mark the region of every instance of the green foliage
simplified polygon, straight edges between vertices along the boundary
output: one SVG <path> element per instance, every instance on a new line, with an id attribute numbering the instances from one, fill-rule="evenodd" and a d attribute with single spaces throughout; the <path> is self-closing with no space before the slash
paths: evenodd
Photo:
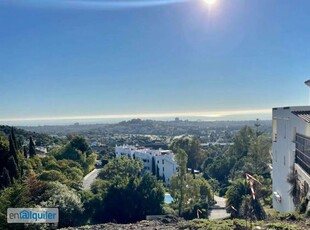
<path id="1" fill-rule="evenodd" d="M 185 151 L 181 149 L 177 149 L 176 154 L 176 160 L 178 164 L 178 168 L 179 172 L 177 176 L 173 176 L 171 179 L 170 184 L 172 193 L 176 199 L 178 203 L 178 209 L 179 215 L 180 217 L 183 211 L 183 207 L 186 202 L 185 196 L 186 182 L 187 163 L 188 157 Z"/>
<path id="2" fill-rule="evenodd" d="M 21 165 L 22 167 L 23 156 L 19 151 L 13 128 L 11 128 L 9 138 L 7 138 L 2 134 L 0 134 L 0 189 L 8 186 L 16 181 L 20 180 L 23 171 Z"/>
<path id="3" fill-rule="evenodd" d="M 98 178 L 112 182 L 119 181 L 119 180 L 124 181 L 128 181 L 128 179 L 132 177 L 134 178 L 139 176 L 143 167 L 141 162 L 139 161 L 134 160 L 127 157 L 117 157 L 108 162 L 98 174 Z"/>
<path id="4" fill-rule="evenodd" d="M 51 170 L 47 171 L 43 171 L 39 176 L 39 178 L 40 180 L 48 182 L 49 181 L 57 181 L 61 183 L 65 184 L 67 183 L 67 179 L 65 175 L 62 173 L 58 171 L 54 170 Z"/>
<path id="5" fill-rule="evenodd" d="M 269 153 L 271 146 L 271 139 L 261 132 L 255 131 L 251 127 L 245 126 L 233 137 L 233 145 L 228 148 L 219 146 L 211 146 L 206 150 L 207 154 L 207 157 L 204 162 L 203 167 L 203 174 L 206 179 L 218 182 L 219 186 L 216 186 L 220 195 L 224 195 L 231 183 L 231 181 L 235 181 L 239 178 L 243 178 L 246 172 L 257 175 L 261 181 L 264 181 L 264 185 L 259 187 L 257 191 L 260 197 L 264 199 L 265 203 L 270 203 L 271 187 L 270 172 L 269 165 L 271 162 L 271 158 Z"/>
<path id="6" fill-rule="evenodd" d="M 114 220 L 121 223 L 133 222 L 144 219 L 146 215 L 153 214 L 162 214 L 162 205 L 164 198 L 164 188 L 162 183 L 156 180 L 156 177 L 148 173 L 140 176 L 142 168 L 141 162 L 125 157 L 120 157 L 111 160 L 103 167 L 98 176 L 99 179 L 91 185 L 91 189 L 95 195 L 88 203 L 94 204 L 95 218 L 98 221 L 103 222 Z"/>
<path id="7" fill-rule="evenodd" d="M 74 148 L 82 152 L 83 153 L 87 153 L 87 157 L 91 152 L 90 147 L 84 138 L 83 138 L 79 136 L 76 136 L 70 141 L 70 145 Z"/>
<path id="8" fill-rule="evenodd" d="M 0 154 L 1 152 L 0 157 L 0 168 L 2 164 L 4 159 L 5 159 L 5 157 L 9 151 L 9 142 L 7 138 L 7 137 L 0 133 Z"/>
<path id="9" fill-rule="evenodd" d="M 66 159 L 68 159 L 74 161 L 81 162 L 79 163 L 84 163 L 86 159 L 86 155 L 85 155 L 79 150 L 75 148 L 69 143 L 63 148 L 61 152 L 57 153 L 59 154 L 54 157 L 59 160 Z"/>
<path id="10" fill-rule="evenodd" d="M 200 141 L 197 137 L 193 136 L 182 136 L 184 137 L 176 138 L 171 142 L 170 148 L 175 152 L 177 152 L 179 148 L 183 150 L 187 153 L 188 157 L 187 167 L 189 168 L 200 169 L 205 157 L 205 153 L 203 149 L 201 148 Z"/>
<path id="11" fill-rule="evenodd" d="M 147 215 L 151 214 L 156 213 L 160 214 L 162 212 L 162 208 L 161 205 L 164 199 L 164 189 L 163 185 L 159 182 L 157 181 L 155 177 L 148 173 L 147 173 L 143 175 L 143 176 L 137 187 L 136 191 L 139 195 L 139 200 L 140 204 L 139 211 L 139 215 L 142 219 L 143 218 Z"/>
<path id="12" fill-rule="evenodd" d="M 76 192 L 65 185 L 64 185 L 59 182 L 50 182 L 47 184 L 47 188 L 42 196 L 43 196 L 44 200 L 40 202 L 39 207 L 51 207 L 55 208 L 55 207 L 59 208 L 59 227 L 74 226 L 79 225 L 84 210 L 83 207 L 80 196 Z"/>
<path id="13" fill-rule="evenodd" d="M 97 213 L 97 218 L 98 218 L 104 221 L 110 221 L 114 219 L 118 222 L 122 223 L 135 222 L 139 220 L 145 219 L 145 215 L 156 214 L 162 214 L 162 209 L 161 205 L 164 199 L 164 188 L 162 184 L 157 181 L 155 177 L 147 173 L 141 179 L 135 178 L 130 178 L 129 182 L 120 186 L 111 186 L 103 200 L 103 210 Z"/>
<path id="14" fill-rule="evenodd" d="M 1 180 L 0 182 L 2 187 L 7 187 L 12 184 L 12 181 L 10 177 L 9 172 L 6 168 L 4 168 L 1 176 Z"/>
<path id="15" fill-rule="evenodd" d="M 92 153 L 88 155 L 84 164 L 82 164 L 83 167 L 86 174 L 92 171 L 95 167 L 97 156 L 95 153 Z"/>
<path id="16" fill-rule="evenodd" d="M 74 161 L 81 165 L 82 166 L 84 175 L 88 173 L 93 169 L 94 169 L 97 157 L 97 155 L 93 153 L 90 152 L 90 149 L 84 138 L 80 137 L 74 137 L 68 144 L 61 148 L 51 150 L 51 154 L 55 157 L 56 160 L 65 160 L 63 159 Z"/>
<path id="17" fill-rule="evenodd" d="M 253 200 L 249 186 L 248 181 L 244 179 L 239 179 L 235 181 L 228 187 L 227 193 L 226 191 L 227 204 L 228 208 L 231 212 L 232 217 L 235 217 L 250 218 L 253 220 L 262 220 L 266 218 L 266 214 L 262 206 L 259 201 L 259 197 L 257 195 L 255 200 L 254 198 Z"/>
<path id="18" fill-rule="evenodd" d="M 195 177 L 191 174 L 187 174 L 187 155 L 183 149 L 177 149 L 176 155 L 176 159 L 178 163 L 179 169 L 178 175 L 171 176 L 170 185 L 170 192 L 174 200 L 174 206 L 176 203 L 179 215 L 187 218 L 195 218 L 197 209 L 203 210 L 208 210 L 208 203 L 212 201 L 211 187 L 205 179 L 200 176 L 195 176 Z M 207 211 L 204 211 L 204 216 L 207 217 Z"/>
<path id="19" fill-rule="evenodd" d="M 218 230 L 249 229 L 256 229 L 289 230 L 294 230 L 306 228 L 304 227 L 298 226 L 295 222 L 295 224 L 284 222 L 269 222 L 261 221 L 249 223 L 249 221 L 246 222 L 244 219 L 238 219 L 218 220 L 196 219 L 193 220 L 179 223 L 178 228 L 181 229 L 199 229 Z"/>
<path id="20" fill-rule="evenodd" d="M 268 163 L 271 163 L 271 159 L 270 154 L 269 152 L 271 147 L 271 143 L 270 138 L 265 135 L 266 134 L 261 134 L 261 135 L 253 137 L 250 143 L 249 152 L 247 157 L 247 161 L 252 165 L 252 170 L 250 171 L 254 174 L 261 175 L 265 175 L 269 173 L 269 170 Z M 251 170 L 246 170 L 249 171 Z"/>
<path id="21" fill-rule="evenodd" d="M 232 206 L 239 211 L 237 213 L 233 210 L 232 211 L 232 216 L 234 217 L 239 216 L 239 212 L 240 208 L 242 204 L 243 197 L 246 195 L 250 195 L 251 193 L 249 186 L 246 180 L 244 179 L 239 179 L 235 181 L 228 187 L 228 189 L 226 193 L 227 202 L 227 206 L 230 210 Z"/>
<path id="22" fill-rule="evenodd" d="M 12 208 L 29 207 L 30 199 L 29 193 L 28 192 L 24 185 L 20 183 L 16 183 L 9 187 L 8 187 L 1 191 L 0 196 L 0 229 L 15 230 L 20 229 L 24 229 L 23 225 L 17 224 L 12 225 L 7 223 L 7 208 Z"/>

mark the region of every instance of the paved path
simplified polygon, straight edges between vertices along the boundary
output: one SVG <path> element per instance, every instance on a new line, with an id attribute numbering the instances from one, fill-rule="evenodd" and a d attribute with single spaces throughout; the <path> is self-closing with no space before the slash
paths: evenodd
<path id="1" fill-rule="evenodd" d="M 215 201 L 217 202 L 214 206 L 210 207 L 209 219 L 222 219 L 229 218 L 230 216 L 230 214 L 226 212 L 226 198 L 218 197 L 219 196 L 214 196 Z"/>
<path id="2" fill-rule="evenodd" d="M 100 169 L 95 168 L 95 169 L 88 174 L 83 178 L 83 190 L 89 190 L 91 185 L 95 180 L 97 176 L 99 173 Z"/>

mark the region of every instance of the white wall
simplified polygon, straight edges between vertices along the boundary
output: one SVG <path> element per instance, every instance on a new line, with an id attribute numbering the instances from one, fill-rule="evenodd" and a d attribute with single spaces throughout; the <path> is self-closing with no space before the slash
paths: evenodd
<path id="1" fill-rule="evenodd" d="M 137 149 L 137 148 L 133 146 L 129 146 L 125 145 L 127 146 L 116 146 L 115 148 L 115 152 L 117 157 L 121 156 L 125 156 L 133 158 L 134 155 L 136 160 L 140 160 L 142 161 L 144 166 L 144 170 L 152 172 L 152 159 L 154 156 L 155 162 L 155 170 L 157 170 L 157 166 L 158 166 L 159 172 L 159 176 L 162 177 L 165 175 L 166 186 L 170 184 L 171 177 L 177 172 L 177 164 L 174 158 L 174 154 L 172 152 L 163 154 L 162 155 L 161 150 L 153 150 L 145 148 L 146 149 Z"/>
<path id="2" fill-rule="evenodd" d="M 277 108 L 273 109 L 273 133 L 272 156 L 272 164 L 273 168 L 272 172 L 273 186 L 273 194 L 278 193 L 282 199 L 278 200 L 274 194 L 273 197 L 273 207 L 280 212 L 290 212 L 295 210 L 295 207 L 292 198 L 289 193 L 291 186 L 287 181 L 287 175 L 291 172 L 291 168 L 294 164 L 295 160 L 295 140 L 296 132 L 310 137 L 310 129 L 309 124 L 302 119 L 293 114 L 292 111 L 301 111 L 310 110 L 310 106 L 304 107 L 297 107 Z M 277 137 L 277 141 L 275 143 L 274 139 L 275 133 Z"/>

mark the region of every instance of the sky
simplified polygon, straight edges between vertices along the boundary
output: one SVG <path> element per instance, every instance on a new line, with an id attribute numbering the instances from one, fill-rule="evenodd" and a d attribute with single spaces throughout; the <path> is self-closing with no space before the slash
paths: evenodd
<path id="1" fill-rule="evenodd" d="M 33 0 L 1 0 L 0 5 L 0 124 L 38 124 L 79 121 L 139 118 L 166 119 L 175 117 L 208 120 L 271 119 L 271 108 L 294 105 L 309 105 L 309 90 L 303 82 L 310 79 L 310 0 L 214 0 L 214 4 L 207 4 L 205 0 L 74 0 L 49 0 L 45 1 Z"/>

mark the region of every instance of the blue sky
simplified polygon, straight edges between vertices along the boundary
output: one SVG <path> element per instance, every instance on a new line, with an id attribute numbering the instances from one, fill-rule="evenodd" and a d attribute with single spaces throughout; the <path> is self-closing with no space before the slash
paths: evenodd
<path id="1" fill-rule="evenodd" d="M 144 7 L 106 7 L 104 0 L 96 0 L 96 6 L 90 7 L 82 0 L 76 4 L 72 1 L 59 0 L 53 1 L 34 1 L 1 0 L 0 8 L 0 122 L 5 123 L 11 120 L 51 118 L 68 118 L 104 115 L 108 116 L 131 115 L 145 117 L 153 117 L 165 115 L 190 117 L 191 113 L 211 113 L 222 112 L 217 116 L 205 116 L 206 119 L 251 119 L 255 117 L 270 118 L 271 107 L 294 105 L 309 105 L 309 92 L 303 82 L 310 77 L 310 0 L 218 0 L 212 5 L 205 4 L 203 0 L 173 1 L 169 4 Z M 249 117 L 244 111 L 254 110 L 259 112 L 249 112 Z M 229 113 L 229 111 L 242 111 L 239 113 Z M 123 0 L 121 4 L 131 2 Z"/>

